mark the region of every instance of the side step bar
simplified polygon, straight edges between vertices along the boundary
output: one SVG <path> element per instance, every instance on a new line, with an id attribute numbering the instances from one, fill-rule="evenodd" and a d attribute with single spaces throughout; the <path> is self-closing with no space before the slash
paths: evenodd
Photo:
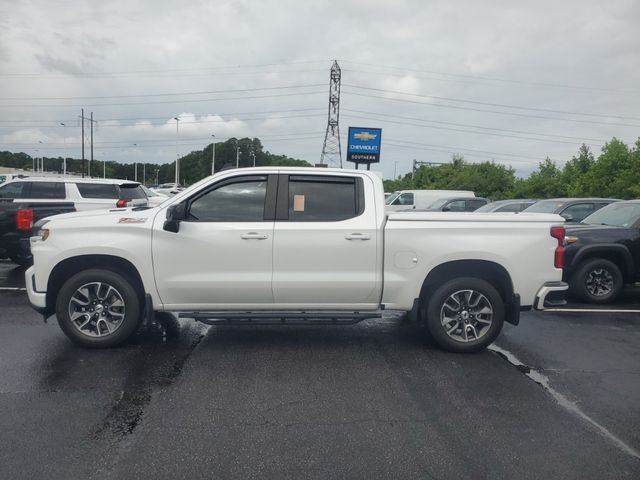
<path id="1" fill-rule="evenodd" d="M 210 325 L 352 325 L 367 319 L 382 317 L 382 311 L 360 312 L 338 311 L 305 311 L 301 312 L 283 311 L 249 311 L 245 312 L 231 311 L 189 312 L 178 313 L 179 318 L 191 318 Z"/>

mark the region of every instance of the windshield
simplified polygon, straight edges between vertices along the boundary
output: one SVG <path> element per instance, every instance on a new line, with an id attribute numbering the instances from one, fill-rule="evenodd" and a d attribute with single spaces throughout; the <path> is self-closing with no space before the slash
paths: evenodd
<path id="1" fill-rule="evenodd" d="M 630 227 L 640 220 L 640 203 L 613 203 L 595 212 L 583 220 L 582 223 L 593 225 L 605 225 L 621 227 Z"/>
<path id="2" fill-rule="evenodd" d="M 566 202 L 554 200 L 547 200 L 545 201 L 541 201 L 525 209 L 524 212 L 537 213 L 555 213 L 557 209 L 561 208 Z"/>
<path id="3" fill-rule="evenodd" d="M 395 192 L 394 192 L 387 197 L 385 202 L 387 206 L 388 205 L 391 205 L 395 199 L 399 196 L 401 192 L 397 191 Z"/>

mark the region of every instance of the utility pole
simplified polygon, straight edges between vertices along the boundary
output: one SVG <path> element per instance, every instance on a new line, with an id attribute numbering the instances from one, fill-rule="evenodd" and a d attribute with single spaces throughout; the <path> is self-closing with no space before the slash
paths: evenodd
<path id="1" fill-rule="evenodd" d="M 64 145 L 63 154 L 63 176 L 66 176 L 66 155 L 67 157 L 66 148 L 66 124 L 61 122 L 60 125 L 63 126 L 63 141 Z"/>
<path id="2" fill-rule="evenodd" d="M 85 174 L 85 157 L 84 144 L 85 140 L 84 129 L 84 110 L 82 107 L 81 112 L 81 121 L 82 125 L 81 129 L 82 139 L 82 169 L 81 167 L 82 174 L 82 178 L 84 178 Z"/>
<path id="3" fill-rule="evenodd" d="M 179 184 L 179 160 L 178 153 L 179 131 L 179 117 L 177 116 L 173 118 L 176 120 L 176 146 L 175 148 L 176 152 L 175 173 L 175 180 L 176 188 Z"/>
<path id="4" fill-rule="evenodd" d="M 90 157 L 91 157 L 89 167 L 89 176 L 91 176 L 91 172 L 93 165 L 94 159 L 93 155 L 94 151 L 93 146 L 93 129 L 94 123 L 93 116 L 93 112 L 91 112 L 90 117 L 90 123 L 91 121 L 90 128 L 90 146 L 91 150 Z"/>
<path id="5" fill-rule="evenodd" d="M 212 144 L 212 158 L 211 175 L 213 175 L 215 171 L 215 134 L 212 134 L 211 137 L 213 137 Z"/>
<path id="6" fill-rule="evenodd" d="M 338 61 L 334 61 L 331 68 L 330 73 L 329 103 L 328 108 L 328 120 L 324 142 L 321 155 L 320 164 L 330 164 L 339 165 L 342 169 L 341 144 L 339 130 L 339 109 L 341 76 L 341 70 L 337 62 Z"/>

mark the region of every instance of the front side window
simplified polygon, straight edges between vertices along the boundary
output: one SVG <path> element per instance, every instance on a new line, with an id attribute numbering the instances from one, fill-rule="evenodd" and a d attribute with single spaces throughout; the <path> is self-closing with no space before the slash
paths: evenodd
<path id="1" fill-rule="evenodd" d="M 452 201 L 447 204 L 443 209 L 444 210 L 454 212 L 461 212 L 465 211 L 466 205 L 466 204 L 465 200 L 458 200 L 456 201 Z"/>
<path id="2" fill-rule="evenodd" d="M 24 189 L 25 182 L 13 182 L 0 186 L 0 198 L 11 199 L 22 198 L 22 193 Z"/>
<path id="3" fill-rule="evenodd" d="M 264 208 L 267 186 L 267 176 L 263 177 L 254 177 L 250 180 L 238 180 L 210 190 L 192 201 L 189 210 L 189 217 L 190 221 L 209 222 L 259 222 L 264 221 Z"/>
<path id="4" fill-rule="evenodd" d="M 594 212 L 595 208 L 593 203 L 582 203 L 578 204 L 575 204 L 568 207 L 562 212 L 562 216 L 570 216 L 572 222 L 579 222 L 589 215 Z"/>
<path id="5" fill-rule="evenodd" d="M 116 186 L 113 184 L 102 184 L 80 183 L 76 184 L 80 194 L 83 198 L 98 199 L 117 199 L 118 197 L 116 190 Z"/>
<path id="6" fill-rule="evenodd" d="M 470 211 L 474 211 L 488 203 L 484 200 L 471 200 L 467 202 L 469 206 L 468 210 Z"/>
<path id="7" fill-rule="evenodd" d="M 289 221 L 340 221 L 359 216 L 361 208 L 356 185 L 356 178 L 349 177 L 290 176 L 289 181 L 288 215 Z"/>
<path id="8" fill-rule="evenodd" d="M 65 184 L 62 182 L 31 182 L 31 189 L 29 194 L 29 198 L 36 199 L 65 199 Z"/>

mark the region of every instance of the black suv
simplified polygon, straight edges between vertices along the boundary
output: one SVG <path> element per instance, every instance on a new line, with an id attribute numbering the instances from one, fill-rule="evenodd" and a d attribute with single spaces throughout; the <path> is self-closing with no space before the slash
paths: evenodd
<path id="1" fill-rule="evenodd" d="M 567 231 L 563 279 L 569 283 L 571 292 L 583 301 L 590 303 L 612 303 L 621 292 L 624 284 L 634 283 L 640 279 L 640 200 L 614 202 L 585 218 L 581 224 L 567 226 Z"/>
<path id="2" fill-rule="evenodd" d="M 553 199 L 541 200 L 522 211 L 528 213 L 555 213 L 564 217 L 567 223 L 578 223 L 591 214 L 599 209 L 619 200 L 615 199 L 593 198 L 557 198 Z"/>

